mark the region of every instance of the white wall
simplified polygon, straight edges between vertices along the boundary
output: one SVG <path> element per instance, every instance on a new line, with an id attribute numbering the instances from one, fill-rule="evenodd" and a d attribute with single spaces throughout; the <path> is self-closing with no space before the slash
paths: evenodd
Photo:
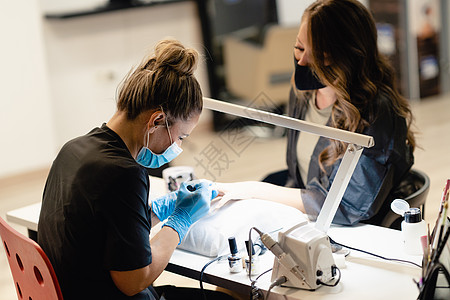
<path id="1" fill-rule="evenodd" d="M 299 26 L 301 18 L 305 9 L 315 1 L 313 0 L 304 0 L 300 1 L 296 0 L 276 0 L 277 8 L 278 20 L 281 25 L 289 27 L 290 26 Z"/>
<path id="2" fill-rule="evenodd" d="M 62 20 L 44 20 L 44 28 L 50 78 L 52 101 L 55 113 L 56 129 L 56 143 L 61 145 L 71 138 L 81 135 L 109 120 L 115 110 L 115 97 L 116 87 L 132 66 L 138 64 L 160 39 L 170 36 L 179 40 L 187 46 L 202 50 L 202 41 L 199 21 L 194 0 L 186 2 L 151 6 Z M 206 62 L 202 62 L 196 74 L 206 95 L 208 94 L 206 76 Z"/>
<path id="3" fill-rule="evenodd" d="M 279 23 L 284 26 L 296 26 L 300 24 L 300 21 L 304 11 L 307 7 L 316 0 L 276 0 L 278 19 Z M 359 0 L 367 7 L 369 0 Z"/>
<path id="4" fill-rule="evenodd" d="M 1 38 L 0 59 L 0 105 L 0 135 L 1 139 L 0 158 L 0 177 L 19 173 L 30 170 L 46 167 L 51 161 L 55 154 L 54 126 L 49 93 L 47 70 L 45 60 L 41 21 L 38 6 L 37 0 L 29 1 L 2 1 L 0 12 L 0 34 Z"/>
<path id="5" fill-rule="evenodd" d="M 3 2 L 0 7 L 0 35 L 2 39 L 2 46 L 0 50 L 0 89 L 1 93 L 0 126 L 1 145 L 0 152 L 0 178 L 49 166 L 61 146 L 70 139 L 83 134 L 109 120 L 115 110 L 115 94 L 117 85 L 133 65 L 138 64 L 160 39 L 170 36 L 178 39 L 187 46 L 193 47 L 202 52 L 203 48 L 199 19 L 194 1 L 145 7 L 62 20 L 52 20 L 44 18 L 38 0 Z M 202 60 L 196 73 L 205 95 L 209 95 L 206 68 L 206 62 Z M 41 0 L 45 9 L 56 11 L 64 8 L 58 2 Z M 207 123 L 212 115 L 207 111 L 200 122 Z M 86 6 L 87 0 L 83 0 L 80 6 Z"/>

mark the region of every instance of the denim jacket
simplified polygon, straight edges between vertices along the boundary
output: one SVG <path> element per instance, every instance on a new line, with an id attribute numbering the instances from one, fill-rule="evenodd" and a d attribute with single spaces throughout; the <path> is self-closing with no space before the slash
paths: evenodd
<path id="1" fill-rule="evenodd" d="M 351 225 L 369 219 L 376 214 L 392 188 L 396 186 L 413 165 L 414 160 L 411 147 L 406 143 L 407 127 L 405 119 L 395 114 L 392 110 L 389 98 L 380 94 L 376 100 L 378 116 L 362 133 L 373 137 L 375 142 L 373 147 L 364 149 L 340 204 L 333 221 L 334 224 Z M 294 130 L 288 130 L 287 161 L 289 176 L 287 186 L 301 188 L 301 195 L 306 212 L 313 221 L 317 218 L 328 192 L 334 179 L 341 160 L 337 160 L 334 164 L 325 168 L 326 172 L 321 171 L 318 160 L 319 155 L 329 144 L 329 139 L 320 137 L 312 154 L 306 182 L 302 180 L 298 169 L 297 152 L 296 153 L 299 132 Z M 308 106 L 306 102 L 312 100 L 313 92 L 300 92 L 297 97 L 291 89 L 289 104 L 289 116 L 303 120 Z M 330 126 L 330 119 L 326 125 Z"/>

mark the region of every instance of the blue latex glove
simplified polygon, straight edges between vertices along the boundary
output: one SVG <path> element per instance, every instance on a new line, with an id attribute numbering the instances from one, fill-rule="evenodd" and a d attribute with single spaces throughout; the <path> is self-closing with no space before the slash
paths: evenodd
<path id="1" fill-rule="evenodd" d="M 162 221 L 168 218 L 173 212 L 175 208 L 175 204 L 177 199 L 178 193 L 178 191 L 174 191 L 151 201 L 152 209 L 153 213 L 157 216 L 160 221 Z"/>
<path id="2" fill-rule="evenodd" d="M 211 200 L 217 196 L 218 192 L 212 188 L 212 182 L 204 180 L 205 181 L 194 181 L 182 183 L 178 192 L 178 196 L 173 213 L 168 219 L 164 226 L 168 226 L 177 231 L 181 243 L 190 226 L 209 212 L 210 204 Z"/>

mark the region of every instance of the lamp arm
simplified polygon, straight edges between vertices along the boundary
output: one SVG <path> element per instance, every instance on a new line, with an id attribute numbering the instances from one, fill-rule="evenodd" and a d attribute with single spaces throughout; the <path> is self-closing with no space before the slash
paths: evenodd
<path id="1" fill-rule="evenodd" d="M 282 127 L 311 133 L 317 135 L 369 148 L 374 145 L 373 137 L 336 128 L 317 124 L 277 114 L 239 105 L 204 97 L 203 100 L 205 108 L 217 111 L 258 121 Z"/>
<path id="2" fill-rule="evenodd" d="M 330 226 L 347 187 L 364 148 L 353 144 L 349 144 L 343 157 L 332 184 L 323 205 L 315 224 L 315 228 L 325 233 L 326 233 Z"/>

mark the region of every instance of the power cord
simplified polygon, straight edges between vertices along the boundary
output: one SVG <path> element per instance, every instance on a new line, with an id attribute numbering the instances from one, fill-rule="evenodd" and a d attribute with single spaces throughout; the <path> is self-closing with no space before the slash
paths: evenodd
<path id="1" fill-rule="evenodd" d="M 337 286 L 340 281 L 341 277 L 341 272 L 339 268 L 337 266 L 333 265 L 332 268 L 332 273 L 334 277 L 336 273 L 337 270 L 339 272 L 339 276 L 333 284 L 331 284 L 325 283 L 318 279 L 317 280 L 317 284 L 321 284 L 321 285 L 329 287 L 333 287 Z"/>
<path id="2" fill-rule="evenodd" d="M 207 300 L 206 294 L 204 290 L 203 283 L 203 278 L 204 272 L 208 266 L 215 262 L 219 261 L 227 257 L 227 255 L 222 255 L 210 261 L 204 265 L 200 273 L 200 275 L 199 282 L 203 297 L 204 300 Z M 263 275 L 267 273 L 273 269 L 271 269 L 267 270 L 259 275 L 258 275 L 254 281 L 252 281 L 250 276 L 251 272 L 251 265 L 250 263 L 249 276 L 250 280 L 252 284 L 252 295 L 256 295 L 255 299 L 259 299 L 259 297 L 263 297 L 263 295 L 261 291 L 256 286 L 256 281 Z M 263 254 L 268 249 L 263 245 L 261 241 L 260 243 L 256 243 L 253 245 L 260 247 L 261 251 L 260 251 L 259 255 Z M 279 229 L 275 230 L 273 231 L 275 232 L 281 230 Z M 250 229 L 250 235 L 251 233 L 251 229 Z M 248 240 L 251 242 L 251 239 Z M 251 260 L 251 255 L 250 258 Z"/>
<path id="3" fill-rule="evenodd" d="M 271 284 L 266 295 L 265 300 L 268 300 L 272 289 L 276 286 L 279 286 L 284 283 L 287 282 L 287 278 L 284 276 L 282 276 L 278 278 L 273 282 Z"/>
<path id="4" fill-rule="evenodd" d="M 221 255 L 223 256 L 218 256 L 218 257 L 210 261 L 204 265 L 200 273 L 199 284 L 200 282 L 200 287 L 203 297 L 204 300 L 207 300 L 206 294 L 203 285 L 203 278 L 204 272 L 208 266 L 215 262 L 219 261 L 224 258 L 228 256 L 226 255 Z"/>
<path id="5" fill-rule="evenodd" d="M 348 246 L 345 245 L 337 242 L 335 241 L 330 237 L 330 242 L 343 247 L 346 248 L 356 251 L 357 251 L 380 258 L 385 260 L 399 262 L 408 263 L 420 268 L 423 268 L 420 265 L 410 261 L 398 259 L 389 258 L 363 250 Z"/>
<path id="6" fill-rule="evenodd" d="M 255 278 L 257 279 L 253 280 L 252 280 L 251 276 L 252 272 L 252 251 L 249 251 L 249 257 L 248 272 L 248 276 L 251 283 L 251 299 L 254 300 L 260 299 L 264 299 L 264 296 L 260 289 L 256 286 L 256 283 L 262 274 Z M 248 240 L 250 245 L 252 245 L 252 241 L 251 236 L 252 230 L 256 230 L 259 234 L 260 232 L 257 228 L 253 227 L 251 227 L 249 231 L 249 238 Z M 264 274 L 269 271 L 267 271 L 263 273 Z"/>
<path id="7" fill-rule="evenodd" d="M 255 279 L 251 284 L 252 289 L 251 290 L 251 294 L 252 300 L 263 299 L 264 299 L 264 295 L 260 289 L 256 286 L 256 282 L 258 281 L 260 277 L 266 274 L 271 271 L 272 271 L 272 268 L 271 268 L 267 270 L 258 275 Z"/>
<path id="8" fill-rule="evenodd" d="M 249 265 L 249 279 L 251 282 L 251 288 L 252 286 L 251 294 L 251 298 L 252 300 L 263 299 L 268 299 L 270 294 L 273 287 L 278 286 L 286 282 L 287 282 L 287 278 L 284 276 L 282 276 L 277 279 L 273 282 L 271 284 L 265 297 L 259 288 L 257 288 L 256 283 L 259 278 L 263 275 L 273 270 L 272 269 L 272 268 L 262 273 L 253 280 L 251 278 L 251 262 Z M 251 236 L 252 230 L 255 230 L 260 236 L 263 234 L 260 230 L 255 227 L 251 227 L 249 231 L 249 239 L 250 245 L 252 242 Z M 261 244 L 258 245 L 263 249 L 263 247 L 266 251 L 267 249 L 263 244 L 261 239 L 260 238 Z M 249 257 L 250 263 L 252 260 L 252 251 L 249 251 Z"/>

